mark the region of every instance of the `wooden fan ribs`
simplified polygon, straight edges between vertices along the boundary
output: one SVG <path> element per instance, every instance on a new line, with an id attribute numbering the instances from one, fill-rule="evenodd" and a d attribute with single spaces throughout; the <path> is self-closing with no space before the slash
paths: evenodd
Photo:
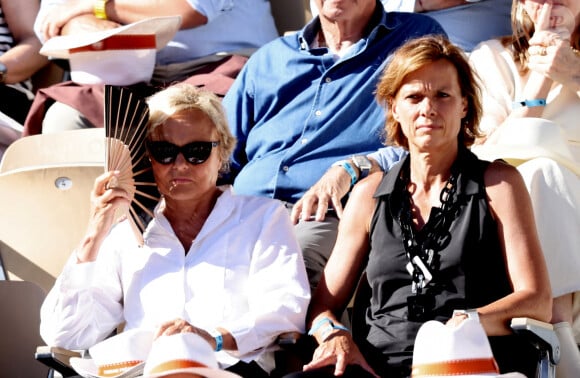
<path id="1" fill-rule="evenodd" d="M 116 182 L 109 182 L 107 187 L 113 187 L 125 190 L 133 199 L 129 210 L 131 217 L 141 232 L 145 229 L 147 223 L 144 218 L 153 218 L 152 208 L 159 201 L 159 194 L 152 175 L 150 163 L 146 157 L 145 142 L 149 112 L 147 104 L 136 95 L 126 88 L 106 85 L 105 90 L 105 117 L 106 141 L 106 169 L 110 171 L 115 170 L 120 172 Z"/>

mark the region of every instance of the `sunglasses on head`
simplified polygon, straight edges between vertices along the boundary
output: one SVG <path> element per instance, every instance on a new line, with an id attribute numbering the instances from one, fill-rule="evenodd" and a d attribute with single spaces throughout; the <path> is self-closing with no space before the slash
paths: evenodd
<path id="1" fill-rule="evenodd" d="M 213 148 L 218 146 L 220 142 L 214 141 L 200 141 L 192 142 L 182 146 L 178 146 L 172 143 L 165 141 L 147 141 L 146 145 L 150 155 L 157 162 L 164 165 L 171 164 L 175 161 L 179 153 L 182 154 L 187 162 L 194 165 L 201 164 L 206 161 L 209 157 Z"/>

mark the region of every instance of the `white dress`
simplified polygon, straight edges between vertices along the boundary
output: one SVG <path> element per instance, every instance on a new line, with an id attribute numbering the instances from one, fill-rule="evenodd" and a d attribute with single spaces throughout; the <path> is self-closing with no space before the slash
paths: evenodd
<path id="1" fill-rule="evenodd" d="M 577 173 L 579 169 L 569 169 L 551 159 L 537 157 L 524 162 L 517 166 L 525 181 L 531 196 L 540 240 L 547 263 L 554 297 L 580 290 L 580 180 Z M 526 80 L 520 76 L 516 65 L 509 51 L 497 39 L 481 43 L 470 55 L 470 61 L 482 80 L 484 113 L 481 125 L 483 131 L 488 132 L 502 123 L 510 113 L 513 100 L 522 100 L 521 94 Z M 541 118 L 553 121 L 561 130 L 571 154 L 573 167 L 580 167 L 580 99 L 578 95 L 561 84 L 555 82 L 547 98 L 547 104 Z"/>

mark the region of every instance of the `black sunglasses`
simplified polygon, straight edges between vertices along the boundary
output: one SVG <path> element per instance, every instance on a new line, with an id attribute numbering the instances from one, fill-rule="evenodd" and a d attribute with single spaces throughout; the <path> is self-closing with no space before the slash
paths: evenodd
<path id="1" fill-rule="evenodd" d="M 187 162 L 194 165 L 201 164 L 209 158 L 213 147 L 217 147 L 220 143 L 216 141 L 200 141 L 192 142 L 182 146 L 178 146 L 166 141 L 147 141 L 146 146 L 152 158 L 159 163 L 165 165 L 172 164 L 176 159 L 179 153 L 183 155 Z"/>

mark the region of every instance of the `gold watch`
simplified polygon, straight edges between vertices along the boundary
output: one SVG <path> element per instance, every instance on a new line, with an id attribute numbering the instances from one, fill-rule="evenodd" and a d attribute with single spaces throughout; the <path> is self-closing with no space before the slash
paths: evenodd
<path id="1" fill-rule="evenodd" d="M 95 17 L 99 19 L 105 20 L 109 19 L 107 17 L 106 8 L 106 4 L 109 0 L 95 0 L 94 7 L 93 9 Z"/>

